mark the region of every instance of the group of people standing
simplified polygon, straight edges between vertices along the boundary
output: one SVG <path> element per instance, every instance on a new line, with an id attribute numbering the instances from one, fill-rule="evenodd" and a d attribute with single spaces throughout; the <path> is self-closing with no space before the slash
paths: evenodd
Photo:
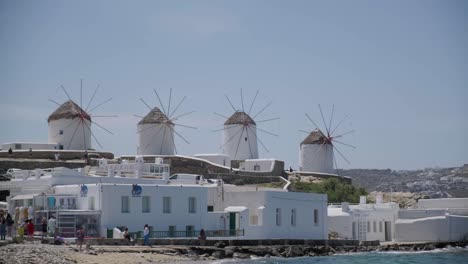
<path id="1" fill-rule="evenodd" d="M 9 213 L 5 217 L 4 214 L 0 214 L 0 240 L 6 240 L 6 236 L 12 236 L 12 232 L 14 221 Z"/>

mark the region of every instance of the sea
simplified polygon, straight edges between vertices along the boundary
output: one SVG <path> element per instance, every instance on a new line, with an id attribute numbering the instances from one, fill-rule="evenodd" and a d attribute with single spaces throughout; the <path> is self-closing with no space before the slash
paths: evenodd
<path id="1" fill-rule="evenodd" d="M 245 260 L 222 260 L 211 263 L 221 263 L 250 264 L 254 263 L 271 264 L 287 264 L 291 263 L 304 264 L 312 263 L 329 264 L 348 264 L 361 263 L 384 264 L 439 264 L 468 264 L 468 247 L 464 248 L 447 248 L 430 251 L 407 252 L 395 251 L 379 252 L 361 253 L 339 254 L 331 256 L 319 257 L 280 258 L 261 258 Z"/>

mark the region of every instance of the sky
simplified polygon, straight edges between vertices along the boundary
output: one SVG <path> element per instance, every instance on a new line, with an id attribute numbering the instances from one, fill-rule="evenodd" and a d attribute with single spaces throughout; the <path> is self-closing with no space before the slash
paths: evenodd
<path id="1" fill-rule="evenodd" d="M 468 161 L 468 2 L 461 0 L 436 1 L 426 0 L 402 1 L 39 1 L 0 1 L 0 142 L 47 142 L 47 117 L 58 107 L 48 99 L 63 103 L 68 98 L 59 86 L 64 86 L 76 102 L 80 102 L 80 79 L 83 79 L 83 106 L 89 102 L 96 87 L 101 85 L 91 104 L 95 106 L 108 99 L 113 100 L 95 109 L 94 115 L 118 115 L 113 118 L 94 118 L 96 122 L 115 133 L 111 135 L 94 125 L 93 132 L 106 150 L 119 155 L 136 153 L 138 115 L 145 115 L 149 110 L 138 98 L 142 98 L 152 106 L 159 105 L 152 89 L 156 89 L 167 107 L 171 87 L 173 106 L 187 96 L 177 113 L 195 112 L 180 119 L 178 123 L 197 127 L 197 130 L 178 126 L 177 130 L 190 144 L 176 137 L 178 154 L 221 153 L 222 132 L 212 132 L 223 127 L 224 119 L 213 112 L 228 116 L 234 112 L 224 96 L 229 97 L 237 109 L 241 109 L 241 88 L 243 93 L 245 108 L 249 107 L 258 89 L 259 94 L 252 108 L 252 116 L 272 101 L 270 106 L 256 117 L 256 121 L 278 117 L 278 121 L 260 122 L 257 126 L 278 136 L 257 132 L 268 152 L 259 145 L 260 157 L 284 160 L 287 167 L 298 168 L 299 144 L 308 135 L 298 130 L 311 130 L 316 127 L 306 118 L 305 112 L 323 129 L 323 123 L 318 105 L 322 107 L 325 119 L 329 120 L 334 104 L 333 127 L 344 117 L 348 116 L 337 130 L 337 134 L 355 130 L 340 140 L 357 148 L 352 149 L 342 145 L 336 146 L 351 163 L 347 164 L 338 154 L 338 168 L 418 169 L 422 168 L 460 166 Z"/>

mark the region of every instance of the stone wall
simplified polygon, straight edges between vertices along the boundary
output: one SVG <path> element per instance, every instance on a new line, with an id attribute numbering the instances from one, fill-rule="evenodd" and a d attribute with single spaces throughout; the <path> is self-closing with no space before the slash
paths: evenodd
<path id="1" fill-rule="evenodd" d="M 58 150 L 33 150 L 31 153 L 27 150 L 13 150 L 13 154 L 9 154 L 8 151 L 0 151 L 0 158 L 17 159 L 49 159 L 54 160 L 55 156 L 54 155 L 56 152 L 60 154 L 60 160 L 68 160 L 81 159 L 85 156 L 85 151 L 80 151 Z M 89 156 L 95 158 L 100 158 L 113 159 L 115 154 L 107 152 L 91 151 L 91 150 L 87 152 Z"/>

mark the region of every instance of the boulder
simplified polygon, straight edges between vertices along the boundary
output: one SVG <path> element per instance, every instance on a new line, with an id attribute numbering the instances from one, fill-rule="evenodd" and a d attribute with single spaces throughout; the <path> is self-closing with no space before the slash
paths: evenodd
<path id="1" fill-rule="evenodd" d="M 286 257 L 297 257 L 304 256 L 304 252 L 302 248 L 298 246 L 289 246 L 289 247 L 286 252 Z"/>
<path id="2" fill-rule="evenodd" d="M 220 248 L 224 248 L 226 247 L 226 243 L 225 245 L 224 241 L 217 241 L 214 245 L 214 247 Z"/>
<path id="3" fill-rule="evenodd" d="M 214 251 L 211 255 L 213 257 L 217 259 L 221 259 L 225 258 L 225 251 L 223 250 L 218 250 Z"/>

